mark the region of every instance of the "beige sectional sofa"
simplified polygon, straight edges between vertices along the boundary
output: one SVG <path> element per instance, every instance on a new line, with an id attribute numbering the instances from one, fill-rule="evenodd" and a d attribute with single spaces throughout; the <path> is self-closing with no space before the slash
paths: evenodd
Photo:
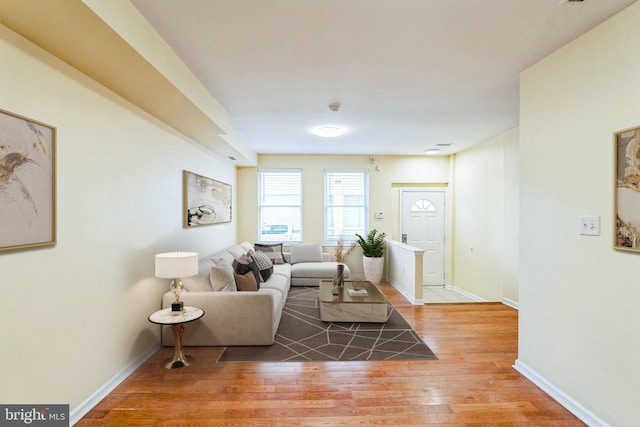
<path id="1" fill-rule="evenodd" d="M 261 279 L 258 291 L 238 291 L 236 281 L 237 268 L 233 265 L 250 260 L 257 250 L 268 254 L 268 248 L 253 245 L 246 241 L 201 259 L 199 263 L 199 273 L 195 276 L 181 279 L 186 289 L 180 296 L 185 306 L 201 307 L 206 313 L 201 319 L 187 324 L 182 343 L 186 346 L 217 346 L 272 345 L 276 333 L 290 286 L 317 286 L 320 279 L 332 279 L 337 270 L 337 263 L 330 261 L 331 255 L 323 252 L 320 244 L 291 245 L 289 252 L 282 252 L 280 257 L 276 251 L 268 255 L 272 260 L 272 271 L 265 280 Z M 162 345 L 174 345 L 173 328 L 162 326 Z M 162 308 L 168 308 L 175 299 L 174 293 L 168 292 L 162 298 Z M 345 279 L 349 277 L 349 269 L 345 265 Z"/>

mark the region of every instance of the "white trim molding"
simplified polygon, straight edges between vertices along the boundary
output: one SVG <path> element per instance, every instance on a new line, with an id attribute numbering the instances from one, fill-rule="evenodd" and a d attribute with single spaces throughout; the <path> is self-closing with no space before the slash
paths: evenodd
<path id="1" fill-rule="evenodd" d="M 536 372 L 524 363 L 518 359 L 513 366 L 516 370 L 532 382 L 587 425 L 591 427 L 612 427 L 590 411 Z"/>
<path id="2" fill-rule="evenodd" d="M 86 414 L 111 392 L 130 375 L 148 359 L 156 353 L 161 348 L 159 343 L 153 346 L 139 357 L 132 361 L 117 373 L 90 396 L 70 412 L 70 425 L 72 426 L 82 419 L 82 417 Z"/>
<path id="3" fill-rule="evenodd" d="M 445 284 L 445 288 L 456 292 L 476 302 L 487 302 L 489 301 L 477 295 L 472 293 L 453 285 L 449 284 Z"/>
<path id="4" fill-rule="evenodd" d="M 411 295 L 404 289 L 399 285 L 393 281 L 388 278 L 384 279 L 389 283 L 399 292 L 413 305 L 422 305 L 426 304 L 424 298 L 418 299 L 417 299 L 412 295 Z"/>
<path id="5" fill-rule="evenodd" d="M 506 305 L 517 310 L 519 310 L 519 303 L 510 299 L 506 298 L 503 298 L 502 302 Z"/>

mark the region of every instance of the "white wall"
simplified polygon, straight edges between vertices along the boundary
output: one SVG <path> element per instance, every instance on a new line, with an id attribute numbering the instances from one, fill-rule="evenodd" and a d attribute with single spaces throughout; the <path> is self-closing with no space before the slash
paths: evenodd
<path id="1" fill-rule="evenodd" d="M 327 156 L 323 155 L 259 155 L 258 160 L 258 168 L 301 168 L 303 172 L 303 238 L 305 242 L 322 242 L 324 230 L 324 169 L 368 169 L 370 190 L 370 228 L 387 233 L 387 237 L 400 241 L 399 224 L 400 189 L 409 186 L 447 185 L 449 180 L 449 161 L 447 157 L 405 156 L 375 156 L 375 163 L 371 164 L 368 156 L 348 155 Z M 238 175 L 239 186 L 242 190 L 238 196 L 238 205 L 243 214 L 239 217 L 238 240 L 254 242 L 257 238 L 258 213 L 257 208 L 257 168 L 240 168 Z M 362 275 L 363 271 L 359 247 L 347 260 L 352 274 Z M 377 211 L 384 211 L 384 219 L 376 219 L 373 214 Z M 446 224 L 450 224 L 449 217 Z"/>
<path id="2" fill-rule="evenodd" d="M 625 10 L 522 73 L 521 88 L 520 156 L 521 162 L 520 251 L 520 318 L 518 363 L 549 386 L 568 396 L 570 402 L 587 414 L 590 426 L 604 423 L 614 426 L 637 426 L 640 415 L 638 400 L 640 337 L 640 310 L 640 254 L 613 251 L 613 153 L 612 132 L 640 125 L 640 56 L 636 53 L 640 42 L 640 3 L 636 2 Z M 579 236 L 580 215 L 597 215 L 601 217 L 602 232 L 600 237 Z"/>
<path id="3" fill-rule="evenodd" d="M 186 230 L 182 228 L 182 170 L 187 169 L 235 185 L 235 168 L 226 161 L 213 156 L 130 104 L 4 27 L 0 26 L 0 108 L 49 124 L 57 128 L 57 245 L 51 248 L 6 252 L 0 252 L 2 307 L 0 311 L 0 403 L 68 403 L 74 409 L 124 368 L 159 344 L 159 327 L 147 322 L 148 315 L 160 307 L 160 298 L 168 286 L 168 281 L 154 278 L 154 254 L 178 249 L 198 252 L 203 255 L 230 245 L 236 240 L 235 223 Z"/>
<path id="4" fill-rule="evenodd" d="M 453 171 L 454 248 L 453 276 L 448 283 L 488 301 L 501 301 L 505 297 L 514 302 L 518 301 L 517 286 L 517 235 L 518 167 L 518 130 L 514 129 L 492 138 L 480 144 L 455 155 Z"/>

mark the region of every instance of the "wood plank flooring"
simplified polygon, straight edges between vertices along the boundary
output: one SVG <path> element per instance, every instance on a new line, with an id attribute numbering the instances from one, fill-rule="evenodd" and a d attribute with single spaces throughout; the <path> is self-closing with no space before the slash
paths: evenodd
<path id="1" fill-rule="evenodd" d="M 342 426 L 365 425 L 390 426 L 584 426 L 579 420 L 512 368 L 517 356 L 517 311 L 498 303 L 436 304 L 416 307 L 411 305 L 389 284 L 382 283 L 381 290 L 438 356 L 439 360 L 429 361 L 274 363 L 215 363 L 223 348 L 209 347 L 189 347 L 186 352 L 195 358 L 188 368 L 167 370 L 160 363 L 172 354 L 172 348 L 162 348 L 84 417 L 75 426 L 227 426 Z"/>

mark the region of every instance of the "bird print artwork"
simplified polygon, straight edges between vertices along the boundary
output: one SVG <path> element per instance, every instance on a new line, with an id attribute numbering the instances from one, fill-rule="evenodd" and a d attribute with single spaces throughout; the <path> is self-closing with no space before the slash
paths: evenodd
<path id="1" fill-rule="evenodd" d="M 44 242 L 50 242 L 54 233 L 53 215 L 54 195 L 54 159 L 55 129 L 0 110 L 0 250 L 25 245 L 37 245 Z"/>

